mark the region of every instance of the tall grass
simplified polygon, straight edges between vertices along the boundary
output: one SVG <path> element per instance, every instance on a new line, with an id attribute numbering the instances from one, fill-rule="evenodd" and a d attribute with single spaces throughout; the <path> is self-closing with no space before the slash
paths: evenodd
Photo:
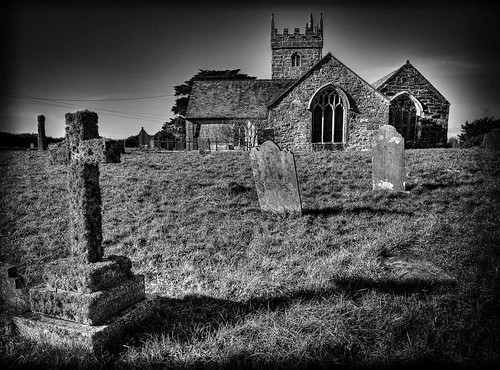
<path id="1" fill-rule="evenodd" d="M 204 156 L 197 153 L 153 153 L 135 152 L 123 156 L 122 164 L 102 164 L 101 173 L 105 253 L 128 255 L 134 262 L 134 271 L 145 275 L 147 292 L 158 294 L 158 307 L 153 319 L 121 343 L 123 347 L 95 357 L 76 351 L 55 350 L 17 338 L 8 324 L 9 312 L 3 313 L 0 340 L 0 354 L 5 364 L 14 368 L 28 365 L 141 368 L 170 367 L 235 368 L 296 368 L 339 365 L 354 367 L 425 364 L 486 366 L 498 361 L 499 327 L 500 159 L 493 153 L 474 149 L 407 150 L 407 192 L 395 194 L 371 191 L 371 158 L 368 152 L 320 152 L 295 154 L 304 208 L 304 217 L 265 214 L 260 212 L 247 152 L 219 152 Z M 16 264 L 30 287 L 40 283 L 42 264 L 67 255 L 68 216 L 65 167 L 47 165 L 44 152 L 1 152 L 0 259 Z M 383 260 L 392 256 L 434 265 L 457 280 L 455 284 L 426 275 L 408 278 L 385 267 Z"/>

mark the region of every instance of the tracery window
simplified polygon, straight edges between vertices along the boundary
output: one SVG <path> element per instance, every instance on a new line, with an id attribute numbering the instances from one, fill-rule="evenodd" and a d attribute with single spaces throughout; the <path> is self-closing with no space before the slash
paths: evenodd
<path id="1" fill-rule="evenodd" d="M 332 87 L 328 87 L 317 94 L 312 103 L 312 143 L 342 143 L 344 140 L 344 118 L 345 108 L 339 93 Z"/>
<path id="2" fill-rule="evenodd" d="M 395 127 L 398 132 L 404 137 L 407 146 L 410 146 L 417 138 L 417 118 L 416 114 L 417 112 L 415 104 L 407 94 L 401 94 L 391 101 L 389 112 L 389 124 Z"/>
<path id="3" fill-rule="evenodd" d="M 301 55 L 297 53 L 293 53 L 291 57 L 292 67 L 297 67 L 301 66 Z"/>

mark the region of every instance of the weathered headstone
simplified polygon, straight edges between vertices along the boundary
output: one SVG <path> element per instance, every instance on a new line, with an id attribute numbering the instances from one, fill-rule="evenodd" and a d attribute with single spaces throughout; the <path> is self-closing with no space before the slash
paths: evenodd
<path id="1" fill-rule="evenodd" d="M 383 125 L 374 135 L 372 151 L 372 180 L 373 190 L 405 191 L 405 179 L 406 181 L 405 166 L 404 139 L 396 130 L 392 125 Z"/>
<path id="2" fill-rule="evenodd" d="M 260 207 L 262 211 L 268 211 L 276 213 L 285 213 L 302 214 L 302 209 L 300 191 L 297 176 L 294 156 L 289 150 L 282 150 L 272 141 L 266 141 L 259 147 L 252 148 L 250 152 L 250 159 L 258 196 Z"/>
<path id="3" fill-rule="evenodd" d="M 102 349 L 125 330 L 145 319 L 151 307 L 151 300 L 145 297 L 144 275 L 134 275 L 131 269 L 132 264 L 129 258 L 122 256 L 109 256 L 105 259 L 102 243 L 101 195 L 99 184 L 99 171 L 98 164 L 102 157 L 102 139 L 98 139 L 97 114 L 88 110 L 66 115 L 66 137 L 70 160 L 68 172 L 70 231 L 70 257 L 51 262 L 44 268 L 44 285 L 30 289 L 30 301 L 31 313 L 18 317 L 14 320 L 21 335 L 32 339 L 49 343 L 56 346 L 76 345 L 94 351 Z"/>
<path id="4" fill-rule="evenodd" d="M 25 280 L 19 275 L 18 275 L 16 266 L 0 262 L 0 301 L 17 311 L 25 311 L 29 308 L 27 303 L 28 299 L 25 288 Z"/>
<path id="5" fill-rule="evenodd" d="M 45 134 L 45 118 L 42 114 L 37 117 L 38 129 L 38 150 L 46 150 L 47 148 L 47 142 Z"/>
<path id="6" fill-rule="evenodd" d="M 483 141 L 481 146 L 485 148 L 486 149 L 496 150 L 500 150 L 500 129 L 495 129 L 490 132 L 484 135 Z"/>

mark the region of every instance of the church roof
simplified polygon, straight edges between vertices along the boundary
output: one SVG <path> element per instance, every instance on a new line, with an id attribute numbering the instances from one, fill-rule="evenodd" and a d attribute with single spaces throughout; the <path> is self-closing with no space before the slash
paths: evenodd
<path id="1" fill-rule="evenodd" d="M 372 86 L 376 89 L 377 89 L 382 85 L 385 83 L 401 69 L 401 68 L 398 69 L 392 72 L 381 78 L 373 83 L 372 82 Z"/>
<path id="2" fill-rule="evenodd" d="M 189 100 L 185 119 L 236 119 L 267 118 L 268 112 L 267 107 L 274 97 L 290 85 L 294 81 L 286 80 L 224 79 L 209 79 L 203 80 L 194 80 Z"/>

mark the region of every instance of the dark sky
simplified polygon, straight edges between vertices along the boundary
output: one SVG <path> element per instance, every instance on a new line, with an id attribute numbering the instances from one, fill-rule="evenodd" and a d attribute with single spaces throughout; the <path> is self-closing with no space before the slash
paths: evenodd
<path id="1" fill-rule="evenodd" d="M 397 69 L 408 60 L 450 101 L 449 137 L 456 135 L 465 121 L 486 116 L 500 117 L 500 25 L 494 2 L 480 1 L 306 1 L 142 1 L 112 2 L 96 1 L 74 2 L 18 1 L 2 4 L 2 86 L 0 90 L 0 131 L 21 132 L 36 132 L 36 117 L 41 114 L 46 115 L 46 135 L 57 137 L 64 136 L 64 114 L 87 108 L 99 113 L 100 134 L 111 138 L 124 138 L 138 133 L 141 127 L 153 135 L 173 114 L 171 110 L 175 100 L 173 87 L 189 79 L 200 69 L 240 69 L 244 73 L 261 78 L 270 78 L 270 18 L 274 12 L 277 29 L 300 27 L 302 33 L 311 13 L 317 23 L 322 12 L 325 29 L 323 55 L 330 52 L 369 83 Z"/>

